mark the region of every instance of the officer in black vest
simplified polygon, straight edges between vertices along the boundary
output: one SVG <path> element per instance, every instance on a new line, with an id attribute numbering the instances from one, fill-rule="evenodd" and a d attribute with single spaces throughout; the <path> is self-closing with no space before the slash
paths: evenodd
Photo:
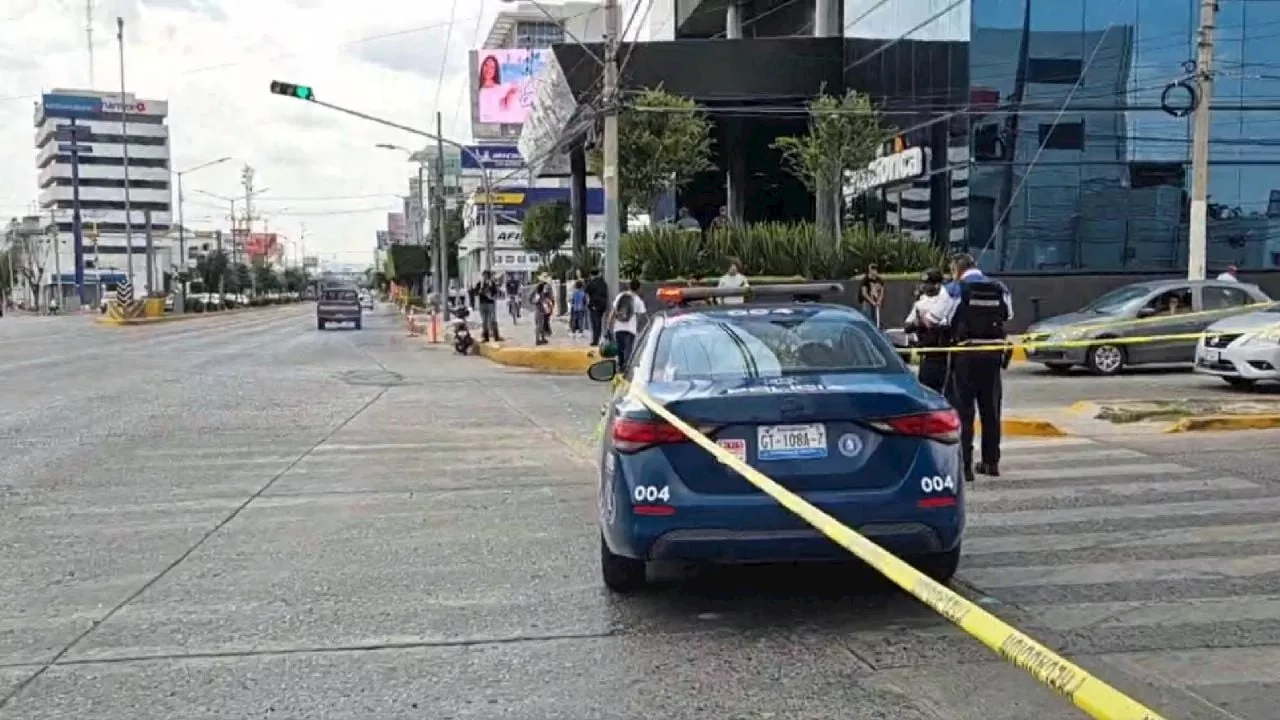
<path id="1" fill-rule="evenodd" d="M 936 324 L 929 324 L 925 319 L 932 313 L 936 315 L 942 313 L 950 298 L 942 291 L 944 279 L 941 270 L 931 268 L 922 274 L 922 283 L 913 306 L 904 323 L 904 330 L 915 335 L 915 348 L 941 348 L 951 344 L 949 328 Z M 918 352 L 919 366 L 918 376 L 921 383 L 939 392 L 948 393 L 945 387 L 948 375 L 949 352 Z"/>
<path id="2" fill-rule="evenodd" d="M 962 422 L 961 442 L 965 479 L 972 482 L 975 473 L 999 476 L 1002 402 L 1002 372 L 1010 360 L 1005 327 L 1012 318 L 1012 297 L 1006 285 L 981 273 L 971 255 L 959 254 L 953 258 L 951 268 L 954 279 L 945 289 L 948 300 L 940 313 L 931 315 L 930 320 L 949 329 L 952 343 L 958 349 L 951 354 L 950 373 L 951 400 Z M 975 467 L 973 460 L 975 406 L 983 431 L 981 445 L 982 458 Z M 999 345 L 991 350 L 969 350 L 965 347 Z"/>

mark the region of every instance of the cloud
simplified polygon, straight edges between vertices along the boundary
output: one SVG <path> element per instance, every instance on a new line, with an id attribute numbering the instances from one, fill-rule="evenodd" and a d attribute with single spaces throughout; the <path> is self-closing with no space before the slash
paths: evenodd
<path id="1" fill-rule="evenodd" d="M 270 228 L 296 239 L 305 223 L 307 248 L 331 259 L 362 263 L 371 259 L 374 231 L 385 226 L 386 212 L 399 210 L 411 170 L 403 155 L 374 148 L 376 142 L 415 146 L 426 142 L 410 134 L 267 93 L 270 79 L 312 84 L 318 98 L 415 127 L 433 130 L 436 110 L 442 112 L 446 135 L 464 140 L 469 134 L 466 72 L 467 52 L 483 40 L 474 31 L 486 32 L 501 3 L 496 0 L 459 0 L 455 20 L 450 25 L 451 0 L 420 3 L 378 0 L 119 0 L 100 3 L 95 23 L 94 75 L 100 91 L 119 88 L 115 16 L 125 17 L 127 89 L 142 98 L 169 100 L 173 167 L 179 171 L 227 155 L 235 160 L 184 177 L 186 222 L 194 227 L 226 227 L 227 204 L 195 191 L 202 190 L 224 196 L 240 195 L 239 170 L 246 163 L 256 168 L 256 186 L 270 188 L 258 199 L 256 211 L 269 218 Z M 61 3 L 41 1 L 6 26 L 6 44 L 0 60 L 0 156 L 11 161 L 0 164 L 0 217 L 26 212 L 37 193 L 31 106 L 41 92 L 55 87 L 80 88 L 88 85 L 89 65 L 82 19 L 71 17 Z M 437 88 L 443 62 L 444 82 Z"/>

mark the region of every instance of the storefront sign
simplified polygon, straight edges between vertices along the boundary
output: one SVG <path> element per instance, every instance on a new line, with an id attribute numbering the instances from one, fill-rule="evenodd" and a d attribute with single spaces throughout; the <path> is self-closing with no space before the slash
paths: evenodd
<path id="1" fill-rule="evenodd" d="M 927 155 L 924 148 L 915 147 L 879 158 L 873 161 L 865 168 L 859 171 L 847 172 L 844 192 L 846 196 L 860 194 L 880 187 L 904 183 L 918 178 L 925 173 Z"/>

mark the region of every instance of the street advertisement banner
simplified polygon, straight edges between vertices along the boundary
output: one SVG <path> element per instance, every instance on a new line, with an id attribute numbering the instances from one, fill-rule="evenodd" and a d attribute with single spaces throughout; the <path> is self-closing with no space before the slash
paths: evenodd
<path id="1" fill-rule="evenodd" d="M 533 105 L 532 80 L 544 65 L 554 57 L 550 49 L 485 49 L 470 51 L 469 56 L 469 74 L 472 128 L 472 136 L 478 140 L 498 140 L 514 142 L 519 138 L 522 125 L 526 120 Z"/>
<path id="2" fill-rule="evenodd" d="M 250 260 L 267 259 L 276 259 L 280 254 L 280 247 L 277 233 L 249 233 L 247 240 L 244 244 L 245 253 Z"/>
<path id="3" fill-rule="evenodd" d="M 551 202 L 570 203 L 570 190 L 566 188 L 496 188 L 491 200 L 483 191 L 477 191 L 473 196 L 472 203 L 474 207 L 476 222 L 483 222 L 486 203 L 492 202 L 499 223 L 517 223 L 522 222 L 527 211 L 533 206 Z M 586 211 L 588 215 L 603 215 L 604 197 L 602 188 L 588 188 L 585 199 Z"/>
<path id="4" fill-rule="evenodd" d="M 552 54 L 533 80 L 531 94 L 534 100 L 531 111 L 522 127 L 518 141 L 517 148 L 527 165 L 540 176 L 556 175 L 569 173 L 567 156 L 560 143 L 578 108 L 571 89 L 559 63 Z"/>

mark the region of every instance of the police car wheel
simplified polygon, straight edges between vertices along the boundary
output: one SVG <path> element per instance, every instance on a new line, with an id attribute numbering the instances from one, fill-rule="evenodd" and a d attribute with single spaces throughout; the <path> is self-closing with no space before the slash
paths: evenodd
<path id="1" fill-rule="evenodd" d="M 952 579 L 958 569 L 961 553 L 961 549 L 958 544 L 952 551 L 925 556 L 914 559 L 912 563 L 915 568 L 937 582 L 945 585 Z"/>
<path id="2" fill-rule="evenodd" d="M 646 565 L 644 561 L 617 555 L 612 553 L 602 535 L 600 541 L 601 565 L 602 579 L 607 588 L 614 592 L 622 594 L 632 594 L 644 589 L 647 583 Z"/>
<path id="3" fill-rule="evenodd" d="M 1124 368 L 1127 359 L 1123 348 L 1116 344 L 1103 343 L 1089 348 L 1086 359 L 1086 365 L 1093 374 L 1107 376 L 1116 375 Z"/>

